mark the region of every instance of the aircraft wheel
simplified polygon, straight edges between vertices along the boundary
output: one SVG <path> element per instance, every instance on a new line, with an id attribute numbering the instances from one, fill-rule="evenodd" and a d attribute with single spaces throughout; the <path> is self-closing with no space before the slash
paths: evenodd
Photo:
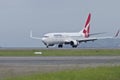
<path id="1" fill-rule="evenodd" d="M 59 43 L 58 48 L 62 48 L 63 46 L 64 45 L 60 44 Z"/>
<path id="2" fill-rule="evenodd" d="M 76 48 L 77 48 L 77 45 L 74 45 L 71 47 Z"/>

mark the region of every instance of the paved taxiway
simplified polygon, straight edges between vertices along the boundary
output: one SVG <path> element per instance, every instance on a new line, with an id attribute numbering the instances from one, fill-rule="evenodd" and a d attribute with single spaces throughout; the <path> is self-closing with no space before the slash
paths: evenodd
<path id="1" fill-rule="evenodd" d="M 24 64 L 28 65 L 26 64 L 31 65 L 60 65 L 73 64 L 71 65 L 77 64 L 81 64 L 79 65 L 86 64 L 112 64 L 117 63 L 115 64 L 120 64 L 120 56 L 78 56 L 80 57 L 74 56 L 70 56 L 72 57 L 65 56 L 67 57 L 0 57 L 0 66 L 1 64 L 5 64 L 10 65 L 8 64 L 17 65 L 23 65 L 21 64 L 25 65 Z"/>

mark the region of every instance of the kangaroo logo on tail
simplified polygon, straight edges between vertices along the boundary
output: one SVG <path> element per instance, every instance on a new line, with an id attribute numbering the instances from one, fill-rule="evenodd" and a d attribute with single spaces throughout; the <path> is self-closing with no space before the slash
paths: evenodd
<path id="1" fill-rule="evenodd" d="M 86 21 L 85 26 L 83 30 L 83 34 L 85 38 L 88 38 L 89 37 L 90 29 L 90 23 L 91 15 L 90 12 Z"/>

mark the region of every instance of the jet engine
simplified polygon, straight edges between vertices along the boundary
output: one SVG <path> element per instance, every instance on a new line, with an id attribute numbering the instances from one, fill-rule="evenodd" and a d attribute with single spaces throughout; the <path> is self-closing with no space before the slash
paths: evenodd
<path id="1" fill-rule="evenodd" d="M 77 47 L 79 43 L 75 40 L 72 40 L 70 43 L 70 45 L 74 48 L 76 48 Z"/>

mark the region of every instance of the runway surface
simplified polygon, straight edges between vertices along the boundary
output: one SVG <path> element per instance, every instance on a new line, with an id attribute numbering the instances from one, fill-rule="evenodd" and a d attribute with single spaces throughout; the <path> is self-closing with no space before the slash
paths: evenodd
<path id="1" fill-rule="evenodd" d="M 73 64 L 71 65 L 78 64 L 102 64 L 100 63 L 105 64 L 113 64 L 115 63 L 120 64 L 120 56 L 78 56 L 80 57 L 75 56 L 67 57 L 69 56 L 65 57 L 0 57 L 0 64 L 6 64 L 10 65 L 8 64 L 17 65 L 23 65 L 21 64 L 25 65 L 23 64 L 30 65 L 62 65 Z"/>
<path id="2" fill-rule="evenodd" d="M 120 66 L 120 56 L 77 56 L 79 57 L 75 56 L 67 56 L 65 57 L 0 57 L 0 80 L 4 79 L 6 77 L 15 76 L 13 77 L 17 76 L 24 75 L 28 74 L 27 75 L 35 73 L 40 73 L 57 71 L 69 69 L 78 69 L 88 67 L 106 66 L 116 66 L 116 65 Z"/>

